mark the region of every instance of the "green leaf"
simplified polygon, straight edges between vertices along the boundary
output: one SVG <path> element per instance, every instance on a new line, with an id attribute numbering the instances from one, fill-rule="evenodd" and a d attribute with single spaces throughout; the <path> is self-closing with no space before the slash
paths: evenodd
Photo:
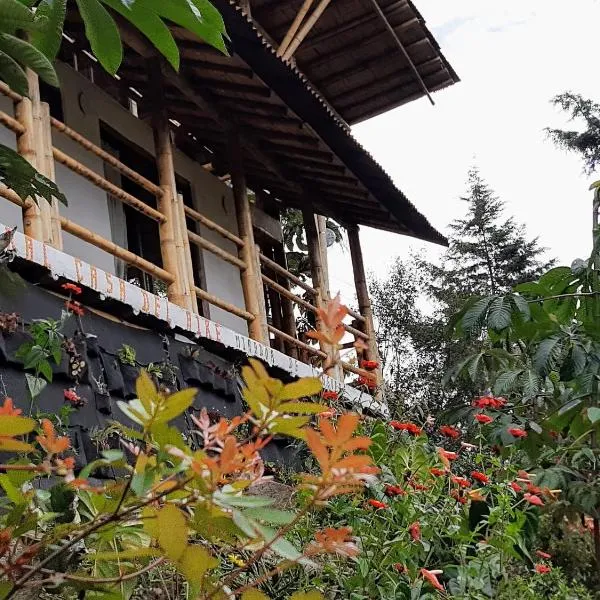
<path id="1" fill-rule="evenodd" d="M 190 545 L 184 551 L 177 564 L 178 568 L 190 583 L 197 585 L 201 583 L 207 570 L 215 568 L 219 565 L 219 561 L 214 557 L 204 548 L 197 545 Z"/>
<path id="2" fill-rule="evenodd" d="M 488 309 L 487 323 L 488 327 L 497 331 L 500 331 L 510 326 L 511 322 L 512 310 L 511 302 L 508 298 L 500 297 L 496 297 L 490 303 Z"/>
<path id="3" fill-rule="evenodd" d="M 157 541 L 169 559 L 176 562 L 181 558 L 187 546 L 188 531 L 186 518 L 182 512 L 172 504 L 167 504 L 156 514 L 158 534 Z"/>
<path id="4" fill-rule="evenodd" d="M 44 0 L 38 5 L 35 15 L 36 21 L 43 18 L 47 20 L 44 27 L 35 29 L 30 35 L 30 40 L 32 44 L 46 56 L 49 60 L 54 61 L 58 54 L 62 40 L 62 35 L 66 12 L 67 0 Z"/>
<path id="5" fill-rule="evenodd" d="M 294 437 L 300 439 L 304 439 L 305 435 L 302 429 L 308 422 L 311 418 L 302 416 L 293 417 L 289 417 L 279 417 L 273 420 L 269 426 L 269 431 L 274 434 L 277 433 Z"/>
<path id="6" fill-rule="evenodd" d="M 0 582 L 0 600 L 4 600 L 6 598 L 13 588 L 13 584 L 9 582 L 3 581 L 5 582 Z"/>
<path id="7" fill-rule="evenodd" d="M 541 341 L 537 349 L 533 358 L 533 363 L 536 370 L 541 373 L 548 373 L 548 372 L 556 369 L 559 360 L 563 349 L 563 339 L 561 335 L 554 335 Z"/>
<path id="8" fill-rule="evenodd" d="M 104 4 L 110 7 L 130 22 L 144 35 L 168 61 L 177 72 L 179 70 L 180 58 L 178 47 L 169 29 L 159 16 L 148 10 L 143 7 L 141 2 L 136 1 L 129 9 L 124 6 L 120 0 L 102 0 Z"/>
<path id="9" fill-rule="evenodd" d="M 166 422 L 175 418 L 181 414 L 191 406 L 197 393 L 196 388 L 187 388 L 185 389 L 170 395 L 164 399 L 159 412 L 156 418 L 156 423 Z"/>
<path id="10" fill-rule="evenodd" d="M 291 523 L 294 519 L 296 515 L 293 513 L 276 509 L 260 507 L 261 508 L 249 508 L 244 511 L 245 515 L 251 518 L 260 520 L 277 525 L 285 525 Z"/>
<path id="11" fill-rule="evenodd" d="M 59 87 L 59 81 L 55 70 L 48 58 L 43 53 L 30 43 L 26 41 L 9 34 L 0 33 L 0 49 L 9 55 L 23 65 L 32 69 L 43 81 L 55 87 Z"/>
<path id="12" fill-rule="evenodd" d="M 318 414 L 329 409 L 330 408 L 325 405 L 307 402 L 285 402 L 277 407 L 277 411 L 283 413 L 312 414 Z"/>
<path id="13" fill-rule="evenodd" d="M 213 494 L 214 501 L 227 507 L 242 507 L 255 508 L 269 506 L 274 503 L 274 499 L 265 497 L 244 495 L 228 494 L 218 490 Z"/>
<path id="14" fill-rule="evenodd" d="M 0 27 L 2 31 L 14 33 L 18 29 L 28 29 L 34 21 L 34 14 L 29 8 L 16 0 L 0 0 Z"/>
<path id="15" fill-rule="evenodd" d="M 6 474 L 0 474 L 0 485 L 4 491 L 8 499 L 15 504 L 18 505 L 26 502 L 26 498 L 20 489 L 15 486 L 10 480 Z"/>
<path id="16" fill-rule="evenodd" d="M 591 422 L 593 424 L 600 420 L 600 408 L 596 407 L 591 407 L 587 409 L 587 414 L 588 418 Z"/>
<path id="17" fill-rule="evenodd" d="M 119 32 L 114 20 L 98 0 L 76 0 L 80 14 L 84 22 L 86 36 L 90 43 L 92 51 L 106 71 L 113 75 L 117 72 L 121 64 L 123 56 L 123 50 Z"/>
<path id="18" fill-rule="evenodd" d="M 6 82 L 13 91 L 24 96 L 28 96 L 29 92 L 29 87 L 27 78 L 25 73 L 19 64 L 10 56 L 4 52 L 0 52 L 0 79 Z"/>
<path id="19" fill-rule="evenodd" d="M 322 389 L 322 384 L 320 380 L 316 378 L 301 378 L 294 382 L 288 384 L 284 386 L 277 396 L 278 400 L 293 400 L 308 396 L 312 396 L 320 393 Z"/>
<path id="20" fill-rule="evenodd" d="M 472 335 L 478 329 L 480 329 L 483 324 L 488 307 L 493 298 L 494 297 L 486 297 L 479 300 L 467 310 L 461 321 L 462 328 L 466 334 Z"/>
<path id="21" fill-rule="evenodd" d="M 162 399 L 158 393 L 155 385 L 148 373 L 144 370 L 142 370 L 136 382 L 136 391 L 137 397 L 140 401 L 148 414 L 152 414 L 154 411 L 154 405 L 157 405 Z"/>
<path id="22" fill-rule="evenodd" d="M 268 596 L 262 592 L 256 589 L 249 589 L 244 591 L 241 596 L 241 600 L 269 600 Z"/>
<path id="23" fill-rule="evenodd" d="M 304 592 L 306 591 L 299 591 L 291 595 L 289 600 L 325 600 L 323 595 L 319 592 L 315 590 Z"/>
<path id="24" fill-rule="evenodd" d="M 519 376 L 522 372 L 522 370 L 516 370 L 512 371 L 507 371 L 500 374 L 496 379 L 494 386 L 494 393 L 498 395 L 504 394 L 512 390 Z"/>
<path id="25" fill-rule="evenodd" d="M 103 450 L 102 453 L 103 458 L 112 463 L 119 461 L 124 459 L 124 455 L 123 451 L 115 449 L 111 449 L 107 450 Z"/>
<path id="26" fill-rule="evenodd" d="M 136 547 L 136 548 L 119 552 L 101 552 L 91 553 L 87 555 L 87 558 L 92 561 L 111 561 L 134 560 L 139 558 L 159 556 L 163 553 L 159 549 L 144 547 Z"/>
<path id="27" fill-rule="evenodd" d="M 30 433 L 36 426 L 36 420 L 27 417 L 4 415 L 0 415 L 0 436 L 15 436 Z"/>

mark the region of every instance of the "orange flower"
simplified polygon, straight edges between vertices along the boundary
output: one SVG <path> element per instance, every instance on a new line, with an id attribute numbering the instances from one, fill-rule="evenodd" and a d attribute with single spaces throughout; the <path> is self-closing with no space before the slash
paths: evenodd
<path id="1" fill-rule="evenodd" d="M 454 489 L 450 491 L 450 496 L 456 500 L 458 502 L 462 504 L 466 504 L 467 503 L 467 499 L 462 493 L 459 489 Z"/>
<path id="2" fill-rule="evenodd" d="M 421 537 L 421 533 L 420 524 L 417 520 L 409 526 L 408 530 L 410 534 L 413 541 L 418 541 Z"/>
<path id="3" fill-rule="evenodd" d="M 535 568 L 536 573 L 541 574 L 546 574 L 550 572 L 552 570 L 550 566 L 543 564 L 537 564 L 536 563 Z"/>
<path id="4" fill-rule="evenodd" d="M 322 398 L 325 400 L 335 401 L 339 399 L 339 394 L 336 392 L 332 390 L 324 390 L 322 394 Z"/>
<path id="5" fill-rule="evenodd" d="M 432 467 L 434 468 L 430 468 L 430 473 L 435 476 L 444 476 L 446 473 L 447 472 L 443 469 Z"/>
<path id="6" fill-rule="evenodd" d="M 506 405 L 506 399 L 500 397 L 488 396 L 484 396 L 479 398 L 472 403 L 473 406 L 479 408 L 484 408 L 489 407 L 495 409 L 500 409 Z"/>
<path id="7" fill-rule="evenodd" d="M 67 301 L 65 304 L 66 310 L 78 315 L 79 316 L 83 316 L 85 312 L 83 308 L 81 306 L 79 302 L 71 301 Z"/>
<path id="8" fill-rule="evenodd" d="M 352 557 L 359 554 L 359 549 L 355 542 L 348 538 L 352 531 L 350 527 L 343 527 L 338 529 L 331 528 L 327 528 L 321 531 L 315 533 L 315 541 L 308 545 L 307 552 L 308 556 L 322 553 L 335 554 L 348 557 Z"/>
<path id="9" fill-rule="evenodd" d="M 479 413 L 475 415 L 475 419 L 481 424 L 488 424 L 492 422 L 493 420 L 491 417 L 483 413 Z"/>
<path id="10" fill-rule="evenodd" d="M 385 495 L 389 497 L 406 495 L 407 492 L 400 487 L 401 486 L 390 485 L 386 485 L 385 488 L 385 492 L 384 490 Z"/>
<path id="11" fill-rule="evenodd" d="M 423 430 L 415 424 L 410 422 L 391 421 L 390 426 L 395 429 L 401 431 L 406 431 L 415 436 L 420 435 Z"/>
<path id="12" fill-rule="evenodd" d="M 388 505 L 385 503 L 381 501 L 374 499 L 369 499 L 368 502 L 369 505 L 376 509 L 387 509 Z"/>
<path id="13" fill-rule="evenodd" d="M 552 555 L 548 553 L 541 550 L 536 550 L 536 555 L 541 558 L 546 559 L 551 559 L 552 557 Z"/>
<path id="14" fill-rule="evenodd" d="M 507 430 L 513 437 L 518 438 L 522 438 L 527 437 L 527 433 L 525 430 L 518 428 L 508 428 Z"/>
<path id="15" fill-rule="evenodd" d="M 332 410 L 328 410 L 318 414 L 319 418 L 328 418 L 326 419 L 332 418 L 335 416 L 335 412 Z"/>
<path id="16" fill-rule="evenodd" d="M 47 419 L 42 419 L 41 426 L 44 435 L 38 435 L 36 438 L 37 441 L 48 454 L 57 454 L 70 448 L 70 442 L 69 438 L 65 436 L 57 438 L 53 423 Z"/>
<path id="17" fill-rule="evenodd" d="M 379 363 L 377 361 L 373 360 L 364 360 L 360 362 L 360 367 L 366 370 L 373 370 L 378 368 L 379 367 Z"/>
<path id="18" fill-rule="evenodd" d="M 524 470 L 522 469 L 518 471 L 517 475 L 519 479 L 529 481 L 531 478 L 531 474 L 528 473 Z"/>
<path id="19" fill-rule="evenodd" d="M 82 292 L 82 288 L 72 283 L 66 283 L 61 285 L 62 289 L 71 293 L 75 295 L 80 295 Z"/>
<path id="20" fill-rule="evenodd" d="M 443 573 L 443 571 L 439 570 L 428 570 L 424 568 L 421 568 L 420 571 L 421 576 L 425 579 L 436 589 L 440 591 L 444 591 L 444 587 L 440 583 L 436 575 Z"/>
<path id="21" fill-rule="evenodd" d="M 490 482 L 489 477 L 484 474 L 484 473 L 478 471 L 475 471 L 471 472 L 471 477 L 481 483 L 486 484 Z"/>
<path id="22" fill-rule="evenodd" d="M 545 504 L 544 503 L 540 497 L 536 495 L 529 493 L 525 493 L 523 497 L 527 502 L 533 505 L 538 506 L 542 506 Z"/>
<path id="23" fill-rule="evenodd" d="M 408 485 L 417 491 L 425 491 L 428 489 L 426 485 L 420 484 L 411 479 L 411 480 L 408 481 Z"/>
<path id="24" fill-rule="evenodd" d="M 105 492 L 105 486 L 94 486 L 89 483 L 86 479 L 74 479 L 68 484 L 77 489 L 87 491 L 94 493 L 101 493 Z"/>
<path id="25" fill-rule="evenodd" d="M 22 410 L 14 407 L 12 398 L 6 396 L 4 402 L 0 409 L 0 415 L 11 416 L 18 416 L 22 414 Z"/>
<path id="26" fill-rule="evenodd" d="M 377 387 L 377 383 L 374 377 L 370 376 L 359 376 L 357 380 L 356 380 L 358 385 L 362 385 L 366 386 L 370 389 L 373 389 Z"/>
<path id="27" fill-rule="evenodd" d="M 533 483 L 529 482 L 526 487 L 527 491 L 531 494 L 533 494 L 537 495 L 542 494 L 542 488 L 539 487 L 534 485 Z"/>
<path id="28" fill-rule="evenodd" d="M 516 482 L 512 482 L 508 485 L 517 493 L 521 492 L 523 491 L 521 486 L 517 483 Z"/>
<path id="29" fill-rule="evenodd" d="M 454 452 L 447 451 L 442 448 L 438 448 L 438 454 L 442 463 L 446 469 L 450 469 L 450 461 L 458 459 L 458 454 Z"/>
<path id="30" fill-rule="evenodd" d="M 471 486 L 471 484 L 469 480 L 463 477 L 455 476 L 451 476 L 451 481 L 456 484 L 460 487 L 462 487 L 466 488 Z"/>
<path id="31" fill-rule="evenodd" d="M 472 490 L 468 492 L 468 494 L 469 498 L 473 501 L 477 501 L 481 502 L 485 501 L 485 497 L 481 494 L 480 490 Z"/>
<path id="32" fill-rule="evenodd" d="M 454 439 L 458 438 L 460 435 L 460 431 L 457 429 L 451 426 L 447 425 L 444 425 L 439 428 L 440 433 L 445 436 Z"/>

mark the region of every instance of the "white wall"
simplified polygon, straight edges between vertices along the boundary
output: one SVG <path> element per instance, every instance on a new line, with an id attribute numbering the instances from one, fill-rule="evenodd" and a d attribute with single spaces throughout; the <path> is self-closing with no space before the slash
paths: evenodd
<path id="1" fill-rule="evenodd" d="M 0 197 L 0 223 L 12 227 L 18 225 L 18 232 L 23 232 L 22 208 Z M 10 130 L 4 126 L 0 126 L 0 143 L 12 149 L 16 149 L 16 135 Z M 3 95 L 0 95 L 0 109 L 10 116 L 14 116 L 13 101 Z"/>
<path id="2" fill-rule="evenodd" d="M 65 123 L 94 143 L 101 146 L 100 121 L 104 121 L 132 143 L 153 154 L 153 134 L 150 126 L 136 117 L 80 74 L 67 65 L 59 64 L 58 71 L 60 78 Z M 106 193 L 57 162 L 56 177 L 58 186 L 67 197 L 70 206 L 59 208 L 62 215 L 108 239 L 113 239 L 110 226 Z M 202 169 L 200 165 L 177 150 L 175 156 L 175 167 L 178 175 L 190 182 L 196 209 L 225 228 L 237 234 L 237 227 L 233 200 L 230 188 Z M 243 309 L 244 303 L 239 270 L 206 251 L 202 250 L 208 292 Z M 63 233 L 64 251 L 111 273 L 115 273 L 114 257 L 67 233 Z M 53 143 L 59 149 L 104 176 L 103 162 L 61 134 L 53 130 Z M 245 335 L 248 333 L 247 322 L 216 307 L 210 306 L 209 318 Z M 17 224 L 22 231 L 21 209 L 0 199 L 0 221 L 7 224 Z M 236 255 L 236 246 L 202 226 L 200 235 Z M 15 148 L 15 136 L 4 127 L 0 127 L 0 142 Z M 12 115 L 12 102 L 0 96 L 0 109 Z"/>

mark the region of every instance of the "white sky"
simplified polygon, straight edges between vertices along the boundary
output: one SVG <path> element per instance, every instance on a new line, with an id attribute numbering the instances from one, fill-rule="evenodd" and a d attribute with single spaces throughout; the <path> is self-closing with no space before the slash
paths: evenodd
<path id="1" fill-rule="evenodd" d="M 586 257 L 590 249 L 591 193 L 586 190 L 594 179 L 583 175 L 580 159 L 556 149 L 543 133 L 546 126 L 568 127 L 567 119 L 548 102 L 555 94 L 571 90 L 600 101 L 598 73 L 598 26 L 600 22 L 600 0 L 415 0 L 415 3 L 462 82 L 433 95 L 435 107 L 425 97 L 354 127 L 354 135 L 393 178 L 396 184 L 435 227 L 445 233 L 447 223 L 461 214 L 468 168 L 475 163 L 490 186 L 506 202 L 507 212 L 526 225 L 529 236 L 539 236 L 549 255 L 568 265 L 574 257 Z M 383 277 L 396 256 L 407 256 L 411 248 L 423 250 L 433 257 L 439 252 L 433 244 L 363 227 L 361 237 L 367 270 Z M 341 291 L 342 299 L 353 305 L 355 296 L 349 253 L 337 247 L 329 251 L 331 292 Z"/>

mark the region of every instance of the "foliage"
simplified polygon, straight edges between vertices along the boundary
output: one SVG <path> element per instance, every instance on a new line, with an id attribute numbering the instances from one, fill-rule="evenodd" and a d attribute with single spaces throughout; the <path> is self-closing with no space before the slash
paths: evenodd
<path id="1" fill-rule="evenodd" d="M 117 357 L 121 364 L 135 367 L 137 365 L 136 356 L 137 354 L 135 348 L 127 344 L 123 344 L 117 352 Z"/>
<path id="2" fill-rule="evenodd" d="M 547 574 L 538 574 L 531 576 L 520 576 L 512 577 L 501 586 L 497 599 L 502 600 L 551 600 L 592 600 L 593 596 L 580 583 L 569 583 L 563 572 L 558 568 Z"/>
<path id="3" fill-rule="evenodd" d="M 552 103 L 570 114 L 570 119 L 582 121 L 584 125 L 584 131 L 547 128 L 546 131 L 551 140 L 559 147 L 580 155 L 584 163 L 584 169 L 587 174 L 591 174 L 596 168 L 600 162 L 600 105 L 593 101 L 571 92 L 566 92 L 553 98 Z"/>
<path id="4" fill-rule="evenodd" d="M 198 417 L 189 415 L 197 430 L 188 443 L 173 423 L 192 405 L 196 391 L 189 388 L 168 395 L 158 390 L 144 371 L 137 382 L 137 399 L 117 405 L 136 426 L 113 425 L 122 435 L 123 450 L 107 450 L 75 476 L 73 456 L 69 456 L 70 440 L 58 433 L 50 420 L 25 418 L 8 398 L 0 409 L 0 450 L 19 454 L 1 465 L 0 485 L 6 494 L 0 513 L 0 598 L 12 598 L 23 588 L 47 589 L 65 596 L 84 589 L 95 598 L 129 598 L 139 578 L 167 563 L 187 582 L 187 598 L 225 598 L 235 595 L 247 600 L 268 597 L 256 589 L 260 584 L 298 566 L 311 567 L 321 554 L 354 556 L 358 549 L 344 528 L 323 530 L 301 547 L 294 543 L 294 530 L 300 521 L 331 498 L 360 491 L 366 478 L 379 472 L 365 452 L 371 444 L 370 438 L 355 435 L 359 416 L 344 413 L 335 423 L 321 417 L 318 428 L 311 426 L 311 418 L 328 407 L 303 399 L 321 392 L 319 379 L 305 378 L 286 384 L 270 377 L 260 361 L 250 359 L 250 365 L 243 368 L 244 396 L 250 411 L 229 421 L 212 422 L 205 411 Z M 302 477 L 298 489 L 302 501 L 297 512 L 272 508 L 273 499 L 249 494 L 250 485 L 261 481 L 265 470 L 259 453 L 278 434 L 306 440 L 320 468 Z M 93 479 L 96 470 L 109 465 L 119 473 L 117 480 L 102 482 Z M 292 595 L 295 600 L 323 598 L 317 591 Z M 269 563 L 269 571 L 254 578 L 254 566 Z"/>

